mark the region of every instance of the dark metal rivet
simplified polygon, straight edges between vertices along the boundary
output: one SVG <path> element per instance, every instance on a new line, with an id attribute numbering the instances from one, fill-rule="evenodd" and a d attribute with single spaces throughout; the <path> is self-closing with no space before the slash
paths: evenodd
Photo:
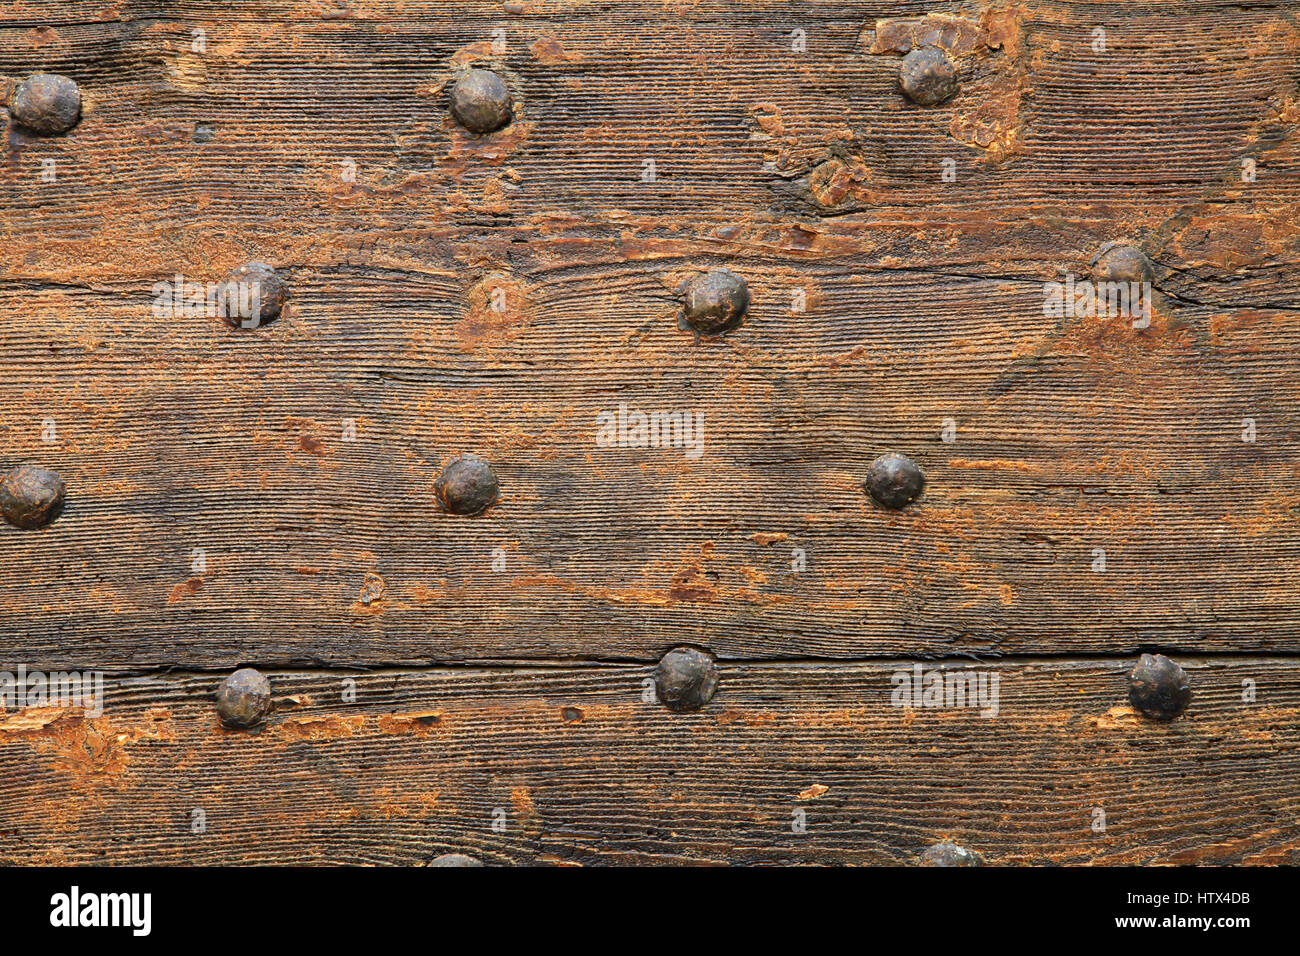
<path id="1" fill-rule="evenodd" d="M 9 108 L 15 119 L 20 125 L 41 133 L 50 134 L 62 133 L 72 128 L 78 121 L 81 111 L 81 95 L 76 82 L 65 76 L 54 74 L 37 74 L 28 78 L 17 86 L 10 99 Z"/>
<path id="2" fill-rule="evenodd" d="M 1190 683 L 1183 668 L 1166 656 L 1159 654 L 1142 654 L 1129 676 L 1129 697 L 1132 704 L 1148 716 L 1161 720 L 1172 720 L 1184 711 L 1191 699 Z"/>
<path id="3" fill-rule="evenodd" d="M 904 93 L 915 103 L 927 106 L 938 104 L 950 98 L 959 90 L 956 65 L 944 51 L 934 46 L 925 46 L 910 51 L 903 57 L 898 81 Z"/>
<path id="4" fill-rule="evenodd" d="M 435 858 L 428 865 L 432 867 L 480 867 L 485 866 L 481 861 L 473 857 L 457 853 L 448 853 Z"/>
<path id="5" fill-rule="evenodd" d="M 0 510 L 7 521 L 14 526 L 25 529 L 35 529 L 45 526 L 58 517 L 64 507 L 65 485 L 57 473 L 31 464 L 25 464 L 14 468 L 0 480 Z"/>
<path id="6" fill-rule="evenodd" d="M 919 865 L 923 866 L 946 867 L 961 867 L 982 866 L 985 862 L 980 854 L 950 842 L 941 842 L 930 847 L 920 856 Z"/>
<path id="7" fill-rule="evenodd" d="M 499 129 L 510 123 L 513 117 L 513 106 L 511 94 L 505 82 L 496 73 L 481 69 L 471 69 L 457 79 L 450 94 L 450 108 L 455 121 L 471 132 L 481 134 L 489 133 Z"/>
<path id="8" fill-rule="evenodd" d="M 499 488 L 496 476 L 487 462 L 473 455 L 464 455 L 455 459 L 447 465 L 434 485 L 435 494 L 446 511 L 460 515 L 477 515 L 497 501 Z"/>
<path id="9" fill-rule="evenodd" d="M 880 457 L 873 462 L 864 485 L 866 492 L 879 504 L 890 509 L 901 509 L 911 502 L 922 490 L 925 480 L 920 468 L 908 457 L 894 452 Z"/>
<path id="10" fill-rule="evenodd" d="M 261 672 L 251 668 L 241 668 L 224 679 L 217 690 L 217 710 L 223 724 L 232 728 L 249 728 L 260 722 L 269 711 L 271 702 L 271 686 L 269 681 Z"/>
<path id="11" fill-rule="evenodd" d="M 745 280 L 724 269 L 719 269 L 697 277 L 687 286 L 683 319 L 685 324 L 697 332 L 710 335 L 722 333 L 739 325 L 751 301 Z"/>
<path id="12" fill-rule="evenodd" d="M 1151 261 L 1141 250 L 1133 246 L 1110 241 L 1102 246 L 1091 262 L 1094 280 L 1106 282 L 1153 282 L 1154 270 Z"/>
<path id="13" fill-rule="evenodd" d="M 663 656 L 656 669 L 655 679 L 658 698 L 668 709 L 680 712 L 697 710 L 709 702 L 715 694 L 718 684 L 718 670 L 713 655 L 698 649 L 684 646 L 673 649 Z"/>
<path id="14" fill-rule="evenodd" d="M 288 297 L 288 288 L 276 271 L 269 265 L 259 262 L 252 262 L 237 267 L 229 273 L 224 281 L 226 320 L 230 325 L 237 327 L 254 327 L 274 320 L 279 316 Z"/>

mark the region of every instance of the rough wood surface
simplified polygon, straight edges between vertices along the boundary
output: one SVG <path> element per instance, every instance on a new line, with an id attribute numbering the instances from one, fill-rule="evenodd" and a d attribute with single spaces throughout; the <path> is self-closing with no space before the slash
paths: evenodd
<path id="1" fill-rule="evenodd" d="M 1265 658 L 1187 663 L 1196 696 L 1185 717 L 1167 725 L 1141 718 L 1127 704 L 1124 668 L 1116 662 L 1043 662 L 1001 666 L 998 716 L 982 718 L 975 709 L 903 709 L 891 706 L 892 674 L 912 662 L 724 666 L 718 694 L 705 712 L 679 715 L 641 699 L 647 667 L 413 671 L 368 674 L 272 674 L 277 707 L 265 726 L 253 733 L 222 730 L 211 704 L 214 677 L 145 678 L 113 684 L 101 719 L 45 709 L 0 719 L 0 863 L 424 862 L 444 852 L 467 852 L 500 863 L 909 863 L 935 839 L 954 838 L 1001 864 L 1291 863 L 1300 858 L 1300 797 L 1293 783 L 1300 768 L 1300 666 Z M 345 677 L 356 679 L 356 704 L 342 703 Z M 1244 679 L 1257 682 L 1255 703 L 1242 703 Z M 204 810 L 204 833 L 194 833 L 195 809 Z M 804 810 L 804 833 L 794 832 L 796 810 Z"/>
<path id="2" fill-rule="evenodd" d="M 0 858 L 34 845 L 45 860 L 290 861 L 308 829 L 310 859 L 412 862 L 461 844 L 495 858 L 904 861 L 933 833 L 952 829 L 1008 862 L 1281 862 L 1294 847 L 1294 654 L 1300 651 L 1300 299 L 1299 4 L 856 3 L 276 2 L 0 3 L 0 93 L 36 70 L 67 73 L 82 85 L 85 116 L 67 136 L 31 139 L 5 120 L 0 200 L 0 467 L 32 460 L 59 471 L 69 487 L 65 514 L 39 533 L 0 526 L 0 665 L 218 674 L 232 668 L 417 668 L 366 679 L 413 707 L 437 663 L 475 734 L 380 732 L 384 703 L 349 710 L 362 724 L 236 738 L 212 729 L 208 678 L 137 681 L 105 719 L 129 738 L 69 718 L 0 738 Z M 1140 647 L 1202 656 L 1205 676 L 1278 674 L 1283 720 L 1226 704 L 1168 728 L 1113 719 L 1100 745 L 1077 729 L 1125 700 L 1116 676 Z M 898 719 L 875 705 L 878 659 L 1000 657 L 1015 675 L 1045 671 L 1068 704 L 1021 678 L 1013 717 Z M 1134 242 L 1155 262 L 1158 306 L 1149 329 L 1114 319 L 1044 317 L 1044 282 L 1086 270 L 1102 243 Z M 155 282 L 212 281 L 252 259 L 274 263 L 292 286 L 286 317 L 257 331 L 231 332 L 214 318 L 154 314 Z M 730 704 L 682 722 L 623 698 L 643 666 L 680 642 L 706 646 L 734 668 Z M 748 280 L 753 304 L 744 325 L 720 340 L 696 341 L 676 324 L 682 280 L 722 265 Z M 469 63 L 497 68 L 514 91 L 519 115 L 506 131 L 476 140 L 447 118 L 445 83 Z M 597 416 L 619 408 L 704 414 L 704 450 L 598 448 Z M 896 91 L 900 44 L 929 33 L 960 56 L 963 90 L 951 103 L 923 110 Z M 472 520 L 442 514 L 431 489 L 443 464 L 462 451 L 486 457 L 502 479 L 502 503 Z M 925 496 L 897 515 L 873 507 L 860 487 L 871 460 L 887 450 L 912 455 L 928 476 Z M 788 793 L 833 777 L 827 826 L 812 839 L 790 836 Z M 469 825 L 518 788 L 540 808 L 536 831 L 472 831 Z M 257 828 L 191 841 L 178 815 L 203 792 L 225 822 L 246 815 Z M 1095 792 L 1137 821 L 1098 839 L 1072 816 Z M 610 709 L 608 723 L 551 721 L 566 696 Z M 90 754 L 79 783 L 53 764 L 61 746 Z M 60 844 L 32 832 L 47 816 L 67 822 Z M 782 720 L 722 718 L 727 706 Z M 426 766 L 435 743 L 451 745 L 449 760 Z M 551 747 L 568 769 L 548 778 Z"/>

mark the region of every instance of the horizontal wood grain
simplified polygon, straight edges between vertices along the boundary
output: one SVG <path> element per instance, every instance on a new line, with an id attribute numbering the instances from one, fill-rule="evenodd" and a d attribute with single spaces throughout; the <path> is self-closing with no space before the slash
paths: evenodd
<path id="1" fill-rule="evenodd" d="M 911 864 L 931 842 L 952 838 L 998 864 L 1280 864 L 1300 862 L 1297 725 L 1300 708 L 1300 139 L 1300 12 L 1293 3 L 872 3 L 289 0 L 18 1 L 0 4 L 0 98 L 33 71 L 65 72 L 81 84 L 85 115 L 67 136 L 34 138 L 0 116 L 0 471 L 27 460 L 57 470 L 68 486 L 65 513 L 39 532 L 0 526 L 0 667 L 108 669 L 110 697 L 100 718 L 54 709 L 0 710 L 0 864 L 422 863 L 450 851 L 505 864 Z M 1157 302 L 1151 325 L 1044 314 L 1045 282 L 1078 275 L 1112 239 L 1138 245 L 1153 261 Z M 153 308 L 158 282 L 213 282 L 250 259 L 274 264 L 291 289 L 284 317 L 255 331 Z M 891 707 L 891 675 L 933 658 L 999 673 L 1000 713 Z M 723 689 L 702 713 L 674 714 L 641 696 L 655 660 L 685 642 L 719 657 Z M 698 340 L 677 326 L 683 282 L 720 266 L 746 279 L 753 305 L 725 338 Z M 515 95 L 516 120 L 500 134 L 472 138 L 448 118 L 445 83 L 469 63 L 499 70 Z M 1128 708 L 1125 675 L 1136 652 L 1159 647 L 1187 666 L 1195 697 L 1184 718 L 1156 724 Z M 913 106 L 895 86 L 906 38 L 943 34 L 959 60 L 962 92 L 939 108 Z M 601 447 L 600 418 L 620 409 L 702 415 L 702 450 Z M 244 663 L 272 674 L 277 710 L 253 733 L 224 731 L 211 703 L 220 676 Z M 459 453 L 483 456 L 500 477 L 501 502 L 473 519 L 441 513 L 432 483 Z M 861 490 L 870 462 L 889 450 L 912 456 L 927 475 L 925 494 L 902 513 L 879 510 Z"/>
<path id="2" fill-rule="evenodd" d="M 86 89 L 87 115 L 71 135 L 55 140 L 10 139 L 0 206 L 14 251 L 3 270 L 22 277 L 160 275 L 254 249 L 286 261 L 318 262 L 349 246 L 383 253 L 422 229 L 456 223 L 464 241 L 489 241 L 505 227 L 561 228 L 613 222 L 627 234 L 710 236 L 723 228 L 755 243 L 777 223 L 864 242 L 864 231 L 898 227 L 887 254 L 985 266 L 984 275 L 1016 273 L 1023 257 L 1069 260 L 1118 235 L 1141 238 L 1187 295 L 1224 303 L 1294 304 L 1296 214 L 1295 59 L 1300 23 L 1288 6 L 1206 7 L 1190 18 L 1181 4 L 975 6 L 953 15 L 980 39 L 963 55 L 965 88 L 949 105 L 922 110 L 896 91 L 899 53 L 876 46 L 877 22 L 929 12 L 924 5 L 703 3 L 685 11 L 656 4 L 535 4 L 519 17 L 494 4 L 353 4 L 341 19 L 320 4 L 202 4 L 94 6 L 75 23 L 35 25 L 17 5 L 0 29 L 0 74 L 15 80 L 38 68 L 74 73 Z M 510 77 L 521 117 L 508 131 L 483 139 L 465 136 L 448 118 L 442 84 L 468 61 L 495 66 Z M 1027 248 L 1000 246 L 1017 224 L 1033 224 Z M 41 182 L 41 160 L 53 158 L 62 169 L 58 184 Z M 959 236 L 978 235 L 978 255 L 963 259 Z M 1098 24 L 1110 29 L 1107 53 L 1092 49 Z M 808 32 L 806 52 L 790 51 L 793 29 Z M 1257 162 L 1255 182 L 1241 182 L 1241 160 Z M 505 29 L 506 53 L 492 52 L 492 30 Z M 356 163 L 356 183 L 342 181 L 342 163 Z M 956 162 L 955 183 L 940 176 L 945 159 Z M 195 29 L 205 30 L 205 52 L 192 50 Z M 641 178 L 648 158 L 656 162 L 655 182 Z"/>
<path id="3" fill-rule="evenodd" d="M 684 638 L 737 658 L 912 654 L 1130 652 L 1142 644 L 1206 651 L 1295 650 L 1300 630 L 1297 442 L 1300 396 L 1290 376 L 1300 334 L 1284 312 L 1215 313 L 1196 307 L 1169 308 L 1141 332 L 1118 320 L 1044 320 L 1041 284 L 950 280 L 821 264 L 688 257 L 602 265 L 550 278 L 544 267 L 457 277 L 451 260 L 425 273 L 286 270 L 294 292 L 289 316 L 260 330 L 232 333 L 214 319 L 154 317 L 147 289 L 0 291 L 2 461 L 43 461 L 69 482 L 65 515 L 40 533 L 0 528 L 5 565 L 0 617 L 19 647 L 49 663 L 206 667 L 252 659 L 289 664 L 401 663 L 522 658 L 650 659 Z M 722 260 L 750 281 L 754 303 L 746 323 L 723 340 L 697 343 L 675 325 L 679 279 Z M 598 416 L 619 408 L 703 414 L 704 451 L 598 447 Z M 459 451 L 485 456 L 501 476 L 502 503 L 476 519 L 442 515 L 431 488 L 443 464 Z M 914 456 L 929 477 L 925 496 L 902 514 L 875 509 L 860 487 L 871 459 L 892 449 Z M 381 602 L 357 603 L 367 572 L 388 584 Z M 790 288 L 808 288 L 808 312 L 790 313 Z M 494 287 L 506 290 L 504 313 L 487 306 Z M 57 442 L 41 441 L 45 420 L 55 420 Z M 1256 422 L 1256 441 L 1243 442 L 1244 419 Z M 946 419 L 957 426 L 953 443 L 940 440 Z M 356 421 L 356 441 L 344 441 L 344 420 Z M 1097 548 L 1106 551 L 1106 572 L 1094 573 Z"/>
<path id="4" fill-rule="evenodd" d="M 723 667 L 718 695 L 698 714 L 675 714 L 640 698 L 649 668 L 476 669 L 358 674 L 272 674 L 277 709 L 258 732 L 223 731 L 211 702 L 215 677 L 138 678 L 113 687 L 100 719 L 52 711 L 17 711 L 0 716 L 0 863 L 423 863 L 444 852 L 464 852 L 503 864 L 602 863 L 911 863 L 931 842 L 948 837 L 982 853 L 991 864 L 1272 864 L 1293 862 L 1300 851 L 1298 804 L 1300 669 L 1294 662 L 1185 660 L 1195 696 L 1188 712 L 1174 723 L 1155 723 L 1131 711 L 1121 662 L 1052 662 L 999 665 L 999 709 L 995 718 L 967 709 L 902 709 L 891 706 L 892 673 L 912 662 L 833 666 L 798 664 Z M 343 677 L 356 678 L 356 704 L 342 704 Z M 1241 699 L 1246 678 L 1257 682 L 1255 703 Z M 204 810 L 206 833 L 193 833 L 194 809 Z M 804 810 L 805 833 L 792 830 L 796 810 Z"/>

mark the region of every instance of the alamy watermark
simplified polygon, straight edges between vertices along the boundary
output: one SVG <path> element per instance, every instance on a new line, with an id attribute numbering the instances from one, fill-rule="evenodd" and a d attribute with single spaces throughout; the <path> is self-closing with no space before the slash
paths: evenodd
<path id="1" fill-rule="evenodd" d="M 1044 298 L 1043 313 L 1045 317 L 1058 318 L 1124 317 L 1132 319 L 1133 328 L 1147 328 L 1150 324 L 1152 312 L 1152 286 L 1150 282 L 1130 282 L 1079 280 L 1072 274 L 1066 274 L 1063 282 L 1044 282 Z"/>
<path id="2" fill-rule="evenodd" d="M 99 671 L 59 671 L 47 673 L 39 670 L 28 671 L 25 665 L 19 664 L 15 671 L 0 671 L 0 704 L 5 710 L 30 708 L 59 707 L 82 708 L 88 717 L 101 717 L 103 712 L 103 673 Z"/>
<path id="3" fill-rule="evenodd" d="M 918 662 L 911 670 L 895 671 L 891 676 L 891 682 L 894 686 L 891 696 L 891 705 L 902 708 L 978 708 L 981 717 L 994 718 L 998 715 L 1000 674 L 996 671 L 981 671 L 968 668 L 958 669 L 934 668 L 927 670 Z"/>
<path id="4" fill-rule="evenodd" d="M 105 927 L 121 927 L 131 929 L 134 936 L 141 937 L 151 935 L 152 894 L 147 892 L 117 893 L 82 892 L 76 884 L 66 893 L 57 893 L 51 896 L 50 926 L 58 928 Z"/>
<path id="5" fill-rule="evenodd" d="M 151 289 L 153 297 L 152 311 L 156 318 L 204 317 L 209 318 L 238 319 L 242 328 L 256 328 L 260 325 L 262 309 L 262 289 L 260 280 L 208 282 L 187 281 L 182 274 L 176 274 L 172 279 L 156 282 Z"/>
<path id="6" fill-rule="evenodd" d="M 696 460 L 703 454 L 705 435 L 704 415 L 702 411 L 653 411 L 648 413 L 628 408 L 627 403 L 620 403 L 617 410 L 601 411 L 596 417 L 597 430 L 595 440 L 598 448 L 680 448 L 687 459 Z"/>

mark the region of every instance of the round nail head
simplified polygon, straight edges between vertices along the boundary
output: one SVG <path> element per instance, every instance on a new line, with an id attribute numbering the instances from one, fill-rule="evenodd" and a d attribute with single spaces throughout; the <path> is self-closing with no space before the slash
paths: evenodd
<path id="1" fill-rule="evenodd" d="M 923 866 L 944 867 L 964 867 L 983 866 L 985 861 L 980 854 L 950 842 L 942 842 L 929 847 L 921 856 L 919 865 Z"/>
<path id="2" fill-rule="evenodd" d="M 0 482 L 0 511 L 10 524 L 23 529 L 35 529 L 45 526 L 59 516 L 64 505 L 65 485 L 59 475 L 52 471 L 30 464 L 23 464 L 9 471 Z"/>
<path id="3" fill-rule="evenodd" d="M 10 98 L 9 109 L 19 125 L 43 134 L 59 134 L 71 129 L 77 122 L 81 113 L 81 95 L 76 82 L 65 76 L 54 74 L 36 74 L 19 83 Z"/>
<path id="4" fill-rule="evenodd" d="M 871 465 L 865 485 L 866 492 L 881 506 L 892 509 L 903 509 L 920 493 L 924 485 L 924 477 L 918 466 L 909 458 L 901 454 L 889 453 L 878 458 Z"/>
<path id="5" fill-rule="evenodd" d="M 1108 243 L 1101 248 L 1093 261 L 1093 278 L 1100 282 L 1149 283 L 1153 281 L 1154 269 L 1150 259 L 1139 249 L 1133 246 L 1117 243 Z"/>
<path id="6" fill-rule="evenodd" d="M 1149 717 L 1160 720 L 1171 720 L 1179 716 L 1186 708 L 1191 698 L 1190 682 L 1183 668 L 1166 656 L 1159 654 L 1143 654 L 1131 672 L 1129 679 L 1129 696 L 1131 703 Z"/>
<path id="7" fill-rule="evenodd" d="M 468 131 L 478 134 L 485 134 L 498 130 L 513 120 L 513 106 L 511 93 L 503 79 L 495 73 L 482 69 L 470 69 L 455 81 L 450 96 L 450 109 L 455 120 Z"/>
<path id="8" fill-rule="evenodd" d="M 271 702 L 271 686 L 269 681 L 258 669 L 242 668 L 231 674 L 222 681 L 217 692 L 217 710 L 223 724 L 228 727 L 240 729 L 248 728 L 260 723 L 269 711 Z"/>
<path id="9" fill-rule="evenodd" d="M 236 327 L 255 328 L 279 317 L 288 297 L 288 288 L 275 269 L 265 263 L 251 262 L 237 267 L 228 274 L 223 284 L 226 322 Z"/>
<path id="10" fill-rule="evenodd" d="M 480 860 L 467 855 L 456 853 L 449 853 L 437 857 L 428 864 L 433 867 L 480 867 L 484 865 Z"/>
<path id="11" fill-rule="evenodd" d="M 487 462 L 473 455 L 463 455 L 448 464 L 434 485 L 435 493 L 446 512 L 459 515 L 477 515 L 496 502 L 499 492 L 499 487 L 495 474 Z"/>
<path id="12" fill-rule="evenodd" d="M 935 46 L 924 46 L 912 50 L 903 57 L 899 77 L 900 86 L 909 99 L 920 105 L 929 106 L 938 104 L 952 97 L 959 89 L 956 65 L 944 51 Z"/>
<path id="13" fill-rule="evenodd" d="M 718 669 L 712 654 L 690 647 L 678 647 L 665 654 L 656 668 L 655 681 L 659 700 L 670 710 L 680 712 L 697 710 L 709 702 L 715 694 L 718 684 Z"/>
<path id="14" fill-rule="evenodd" d="M 739 325 L 747 310 L 751 300 L 744 280 L 725 269 L 718 269 L 697 277 L 687 287 L 685 300 L 684 321 L 692 329 L 699 333 L 715 335 L 729 330 Z"/>

